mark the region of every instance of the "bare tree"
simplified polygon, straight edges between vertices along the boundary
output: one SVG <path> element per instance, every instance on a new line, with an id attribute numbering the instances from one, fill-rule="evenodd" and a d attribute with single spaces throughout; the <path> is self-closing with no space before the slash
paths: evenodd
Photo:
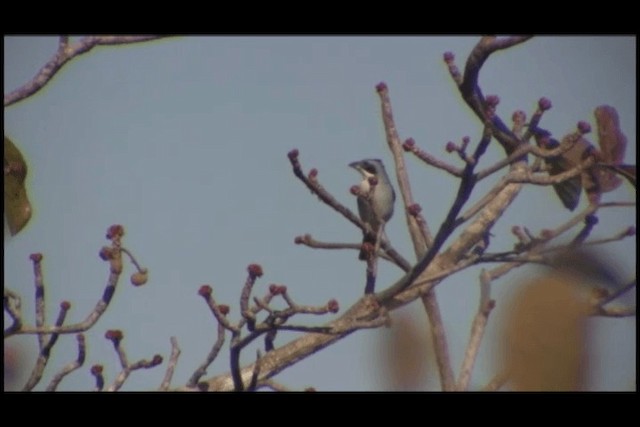
<path id="1" fill-rule="evenodd" d="M 562 370 L 576 375 L 558 379 L 554 369 L 565 365 L 552 353 L 545 365 L 536 365 L 540 357 L 519 358 L 516 354 L 536 354 L 514 338 L 524 333 L 535 334 L 557 348 L 557 335 L 543 335 L 560 325 L 578 324 L 571 336 L 580 337 L 580 323 L 588 316 L 634 317 L 636 308 L 613 304 L 621 295 L 635 288 L 635 279 L 619 278 L 590 255 L 589 249 L 635 235 L 635 225 L 627 224 L 618 234 L 602 239 L 589 239 L 600 210 L 615 207 L 635 208 L 635 201 L 601 202 L 600 195 L 619 187 L 625 180 L 635 187 L 635 165 L 623 164 L 626 142 L 614 107 L 597 105 L 594 112 L 598 133 L 598 149 L 586 139 L 592 128 L 586 121 L 575 124 L 575 131 L 558 139 L 540 126 L 545 113 L 551 109 L 551 100 L 541 98 L 529 121 L 523 111 L 513 113 L 509 127 L 497 112 L 499 97 L 483 94 L 478 82 L 481 68 L 494 52 L 526 42 L 530 37 L 482 37 L 470 54 L 461 73 L 451 52 L 444 53 L 444 60 L 462 98 L 484 127 L 482 135 L 446 145 L 446 151 L 460 160 L 462 166 L 440 159 L 423 149 L 412 139 L 401 140 L 393 114 L 389 87 L 384 82 L 377 85 L 382 118 L 400 192 L 401 208 L 395 212 L 403 212 L 417 261 L 411 264 L 387 239 L 376 236 L 376 245 L 320 242 L 309 235 L 299 236 L 295 243 L 313 248 L 363 250 L 366 255 L 366 279 L 363 289 L 369 289 L 336 319 L 315 327 L 293 323 L 303 315 L 323 315 L 341 311 L 335 299 L 318 305 L 303 305 L 295 301 L 288 287 L 272 284 L 265 296 L 254 296 L 253 287 L 262 275 L 262 266 L 250 263 L 240 297 L 240 318 L 234 322 L 227 316 L 231 307 L 217 302 L 212 288 L 205 284 L 199 291 L 217 323 L 217 340 L 184 386 L 172 385 L 172 376 L 180 354 L 177 338 L 171 337 L 172 350 L 160 390 L 287 390 L 273 379 L 276 374 L 361 329 L 377 328 L 390 325 L 392 311 L 420 299 L 428 318 L 431 339 L 442 391 L 461 391 L 469 389 L 471 375 L 494 303 L 491 297 L 491 282 L 531 262 L 554 268 L 549 275 L 533 278 L 531 290 L 552 284 L 560 284 L 545 290 L 538 301 L 534 290 L 522 300 L 536 301 L 548 311 L 550 324 L 527 330 L 528 318 L 514 317 L 513 330 L 505 334 L 513 347 L 505 367 L 484 389 L 496 390 L 508 381 L 515 390 L 581 389 L 581 354 L 575 355 Z M 13 323 L 5 329 L 5 338 L 20 334 L 33 334 L 38 340 L 41 355 L 24 390 L 32 390 L 40 380 L 52 348 L 60 334 L 78 334 L 78 357 L 58 373 L 47 388 L 53 391 L 64 376 L 83 365 L 85 349 L 83 333 L 93 327 L 109 305 L 120 277 L 124 253 L 137 268 L 130 281 L 137 286 L 146 283 L 148 273 L 122 244 L 123 226 L 113 225 L 106 234 L 111 244 L 102 248 L 100 256 L 110 264 L 108 282 L 103 296 L 82 323 L 64 325 L 69 302 L 61 303 L 60 314 L 52 326 L 44 320 L 44 292 L 40 254 L 32 255 L 35 279 L 36 319 L 34 326 L 24 324 L 19 295 L 5 288 L 4 306 Z M 564 223 L 535 235 L 527 227 L 513 226 L 514 245 L 510 251 L 491 252 L 491 231 L 526 185 L 552 186 L 567 209 L 574 211 L 583 191 L 588 199 L 588 206 Z M 482 269 L 479 279 L 480 299 L 461 367 L 456 371 L 452 365 L 444 326 L 435 288 L 444 280 L 472 266 L 498 263 L 497 267 Z M 413 196 L 404 158 L 409 155 L 460 180 L 455 198 L 439 228 L 431 228 Z M 29 83 L 5 96 L 5 108 L 37 92 L 67 61 L 98 45 L 145 41 L 152 37 L 86 37 L 74 44 L 62 36 L 58 52 Z M 315 168 L 305 174 L 298 149 L 287 153 L 294 175 L 324 204 L 364 232 L 371 233 L 370 227 L 322 186 Z M 90 368 L 98 390 L 118 390 L 133 370 L 161 365 L 161 355 L 132 363 L 127 360 L 122 331 L 110 330 L 104 335 L 113 343 L 123 371 L 106 387 L 100 365 Z M 208 366 L 216 359 L 229 336 L 230 372 L 205 379 Z M 394 264 L 405 273 L 393 283 L 377 283 L 377 264 L 381 260 Z M 596 287 L 584 302 L 574 289 L 586 276 L 599 276 L 606 285 Z M 477 166 L 490 143 L 499 144 L 505 154 L 501 160 L 481 170 Z M 241 367 L 240 354 L 249 344 L 264 339 L 264 352 L 257 352 L 255 363 Z M 498 182 L 471 207 L 468 202 L 481 180 L 502 174 Z M 278 331 L 299 331 L 303 335 L 279 347 L 274 342 Z M 378 181 L 370 178 L 367 198 L 375 194 Z M 271 302 L 280 298 L 287 308 L 277 310 Z M 530 306 L 524 302 L 518 313 L 529 313 Z M 559 243 L 559 237 L 573 236 L 569 243 Z M 12 173 L 5 159 L 5 175 Z M 361 195 L 357 188 L 352 188 L 353 195 Z M 450 239 L 460 229 L 458 237 Z"/>

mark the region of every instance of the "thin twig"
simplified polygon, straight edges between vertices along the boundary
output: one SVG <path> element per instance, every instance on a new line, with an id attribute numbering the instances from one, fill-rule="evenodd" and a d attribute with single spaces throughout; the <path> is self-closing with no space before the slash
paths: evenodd
<path id="1" fill-rule="evenodd" d="M 412 153 L 418 158 L 427 164 L 436 168 L 443 170 L 456 177 L 461 177 L 463 172 L 463 168 L 459 168 L 439 159 L 426 151 L 419 148 L 415 143 L 413 139 L 407 139 L 403 145 L 404 150 Z"/>
<path id="2" fill-rule="evenodd" d="M 36 93 L 46 85 L 57 73 L 65 64 L 75 57 L 87 52 L 99 45 L 116 45 L 142 42 L 156 39 L 162 36 L 92 36 L 84 37 L 78 41 L 71 44 L 68 43 L 68 37 L 63 36 L 60 40 L 57 52 L 52 57 L 38 72 L 30 81 L 4 96 L 4 104 L 5 108 Z"/>
<path id="3" fill-rule="evenodd" d="M 96 384 L 95 389 L 95 391 L 101 391 L 104 389 L 104 385 L 103 366 L 101 365 L 93 365 L 90 370 L 90 373 L 94 376 Z"/>
<path id="4" fill-rule="evenodd" d="M 45 291 L 42 272 L 42 254 L 38 253 L 35 253 L 30 255 L 33 265 L 35 283 L 35 295 L 36 327 L 40 328 L 45 325 Z M 45 347 L 45 334 L 38 334 L 37 336 L 40 352 Z"/>
<path id="5" fill-rule="evenodd" d="M 78 355 L 75 361 L 73 361 L 66 365 L 54 376 L 49 384 L 46 389 L 46 391 L 55 391 L 60 383 L 64 377 L 68 375 L 72 372 L 80 368 L 84 363 L 86 355 L 86 351 L 85 338 L 83 334 L 77 334 L 76 338 L 78 343 Z"/>
<path id="6" fill-rule="evenodd" d="M 492 279 L 486 270 L 482 269 L 480 276 L 480 287 L 481 287 L 479 307 L 472 324 L 469 341 L 456 386 L 456 391 L 467 391 L 473 369 L 480 347 L 489 315 L 495 305 L 495 301 L 490 299 L 490 285 Z"/>
<path id="7" fill-rule="evenodd" d="M 363 244 L 359 243 L 355 244 L 351 243 L 336 243 L 324 242 L 316 240 L 309 234 L 306 234 L 301 236 L 297 236 L 294 241 L 297 244 L 301 244 L 311 248 L 326 249 L 340 249 L 361 250 Z M 401 268 L 403 268 L 395 262 L 392 258 L 388 256 L 386 252 L 382 250 L 377 251 L 377 256 L 391 262 Z"/>
<path id="8" fill-rule="evenodd" d="M 110 274 L 104 291 L 102 297 L 97 303 L 95 307 L 82 322 L 64 326 L 61 325 L 49 326 L 44 325 L 44 319 L 36 320 L 36 327 L 21 324 L 16 328 L 15 323 L 9 328 L 5 329 L 4 334 L 5 338 L 17 334 L 37 334 L 40 336 L 50 334 L 65 334 L 83 332 L 91 328 L 105 312 L 111 301 L 115 292 L 118 281 L 122 271 L 122 267 L 120 249 L 120 239 L 124 232 L 123 226 L 116 225 L 109 227 L 107 238 L 112 239 L 112 246 L 103 248 L 100 255 L 108 253 L 104 259 L 110 261 Z M 40 262 L 42 258 L 42 254 L 33 254 L 31 257 L 34 262 L 34 269 L 39 270 Z M 40 298 L 44 301 L 44 286 L 42 289 L 36 291 L 36 301 Z M 36 287 L 38 290 L 39 286 L 36 282 Z M 41 321 L 42 325 L 38 325 Z"/>
<path id="9" fill-rule="evenodd" d="M 207 304 L 217 321 L 234 334 L 239 334 L 240 330 L 239 326 L 232 325 L 228 320 L 225 315 L 222 311 L 219 304 L 218 305 L 212 295 L 212 288 L 208 285 L 203 285 L 199 290 L 199 295 L 203 297 L 207 303 Z"/>
<path id="10" fill-rule="evenodd" d="M 121 331 L 117 330 L 110 330 L 106 332 L 105 337 L 110 340 L 113 344 L 119 359 L 122 370 L 115 379 L 111 386 L 108 387 L 106 391 L 116 391 L 120 389 L 132 371 L 140 369 L 147 369 L 152 368 L 161 364 L 163 360 L 162 356 L 158 355 L 153 356 L 152 360 L 147 360 L 143 359 L 133 363 L 134 364 L 129 364 L 126 353 L 122 344 L 123 335 Z"/>
<path id="11" fill-rule="evenodd" d="M 217 333 L 217 337 L 215 342 L 212 348 L 209 352 L 205 360 L 194 372 L 187 383 L 187 387 L 195 387 L 199 382 L 201 377 L 205 375 L 207 371 L 207 369 L 216 358 L 220 351 L 224 343 L 225 339 L 225 328 L 222 324 L 218 322 Z"/>
<path id="12" fill-rule="evenodd" d="M 445 61 L 454 80 L 458 84 L 461 96 L 483 124 L 489 122 L 493 134 L 509 155 L 522 143 L 519 139 L 504 123 L 499 116 L 494 114 L 489 117 L 486 100 L 478 84 L 479 74 L 483 64 L 493 52 L 527 41 L 528 36 L 497 39 L 493 37 L 482 37 L 469 55 L 465 66 L 464 77 L 460 78 L 460 73 L 455 65 L 453 54 L 449 53 L 445 54 Z"/>
<path id="13" fill-rule="evenodd" d="M 433 242 L 426 220 L 423 219 L 426 233 L 426 241 L 418 225 L 415 216 L 410 214 L 409 207 L 415 204 L 412 193 L 409 179 L 404 160 L 402 145 L 393 116 L 393 112 L 389 95 L 387 85 L 383 83 L 379 83 L 376 87 L 381 103 L 381 113 L 386 135 L 387 143 L 394 158 L 396 175 L 401 195 L 403 199 L 405 209 L 405 217 L 410 235 L 414 246 L 415 253 L 420 257 Z"/>
<path id="14" fill-rule="evenodd" d="M 28 391 L 33 389 L 39 382 L 42 377 L 45 368 L 50 358 L 52 348 L 56 343 L 59 337 L 59 334 L 52 334 L 40 350 L 36 363 L 29 379 L 25 385 L 22 391 Z M 69 309 L 70 309 L 70 304 L 65 301 L 60 304 L 60 310 L 55 323 L 56 326 L 60 326 L 63 324 Z"/>
<path id="15" fill-rule="evenodd" d="M 455 387 L 455 383 L 453 369 L 451 362 L 448 345 L 444 328 L 444 324 L 437 300 L 435 294 L 435 290 L 431 289 L 420 297 L 429 320 L 433 342 L 433 347 L 441 383 L 443 391 L 453 391 Z"/>
<path id="16" fill-rule="evenodd" d="M 181 353 L 176 337 L 172 336 L 170 339 L 172 349 L 166 372 L 162 382 L 159 388 L 160 391 L 167 391 L 171 383 L 175 368 L 177 365 L 178 359 Z"/>
<path id="17" fill-rule="evenodd" d="M 435 257 L 447 239 L 453 232 L 455 228 L 456 217 L 470 196 L 475 184 L 473 171 L 478 159 L 485 151 L 491 139 L 491 134 L 486 128 L 483 137 L 476 148 L 474 155 L 475 164 L 468 163 L 465 167 L 465 171 L 460 183 L 456 197 L 445 219 L 439 229 L 434 239 L 433 244 L 406 275 L 388 288 L 376 295 L 377 300 L 381 302 L 387 301 L 412 284 L 417 277 L 421 275 Z"/>

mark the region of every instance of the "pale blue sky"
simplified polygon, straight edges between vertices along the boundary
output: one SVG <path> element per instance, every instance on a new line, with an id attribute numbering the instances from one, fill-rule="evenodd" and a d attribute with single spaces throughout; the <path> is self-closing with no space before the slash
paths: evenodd
<path id="1" fill-rule="evenodd" d="M 442 60 L 444 51 L 453 51 L 461 70 L 477 37 L 181 37 L 130 46 L 98 48 L 72 61 L 35 97 L 5 109 L 5 133 L 21 148 L 29 164 L 28 184 L 35 214 L 26 230 L 4 243 L 5 285 L 23 296 L 23 312 L 33 314 L 33 279 L 29 253 L 43 252 L 49 321 L 55 318 L 60 300 L 71 300 L 70 322 L 83 319 L 102 293 L 109 267 L 97 257 L 108 225 L 120 223 L 127 229 L 124 243 L 151 272 L 148 285 L 136 289 L 123 280 L 106 314 L 88 335 L 87 365 L 61 383 L 60 390 L 85 390 L 94 387 L 89 366 L 103 363 L 108 384 L 118 372 L 117 356 L 103 334 L 108 329 L 123 329 L 129 360 L 170 354 L 169 336 L 176 336 L 183 351 L 172 384 L 183 385 L 208 352 L 215 339 L 216 322 L 197 293 L 200 284 L 211 283 L 217 300 L 231 305 L 231 319 L 237 319 L 239 295 L 249 262 L 261 263 L 265 273 L 254 289 L 262 296 L 270 283 L 287 284 L 293 299 L 302 304 L 321 304 L 334 297 L 345 310 L 363 291 L 364 266 L 353 251 L 324 251 L 293 245 L 294 236 L 309 233 L 322 241 L 357 242 L 361 232 L 318 200 L 292 175 L 286 152 L 297 147 L 305 170 L 317 167 L 321 183 L 343 203 L 356 209 L 348 189 L 360 179 L 347 163 L 367 157 L 380 157 L 391 167 L 374 85 L 383 80 L 388 85 L 401 138 L 413 137 L 417 144 L 449 162 L 460 163 L 444 151 L 444 143 L 467 135 L 477 142 L 482 126 L 461 100 Z M 500 96 L 498 111 L 507 122 L 516 108 L 531 114 L 542 95 L 554 103 L 540 125 L 561 136 L 573 130 L 578 120 L 593 122 L 593 108 L 606 103 L 617 108 L 628 142 L 626 162 L 636 162 L 636 41 L 634 37 L 541 37 L 490 57 L 480 75 L 483 92 Z M 319 390 L 376 390 L 383 386 L 376 360 L 377 331 L 361 331 L 283 372 L 276 379 L 297 390 L 311 385 Z M 593 320 L 594 346 L 590 385 L 593 390 L 635 390 L 635 318 Z M 478 267 L 443 282 L 437 287 L 456 373 L 461 363 L 478 297 Z M 527 188 L 493 230 L 492 251 L 507 250 L 513 246 L 512 225 L 527 225 L 534 233 L 570 218 L 550 188 Z M 57 49 L 56 37 L 4 37 L 4 90 L 6 94 L 30 79 Z M 433 230 L 441 223 L 457 189 L 457 180 L 408 156 L 407 161 L 415 196 Z M 527 270 L 499 281 L 492 287 L 497 302 L 472 380 L 473 387 L 483 386 L 495 373 L 492 359 L 496 326 L 512 285 Z M 602 213 L 594 237 L 606 237 L 637 221 L 635 209 L 611 209 Z M 625 277 L 635 277 L 636 242 L 633 238 L 606 247 Z M 133 372 L 123 390 L 155 390 L 163 378 L 166 361 L 160 368 Z M 75 338 L 66 335 L 56 345 L 42 386 L 60 366 L 75 358 Z M 398 209 L 386 231 L 395 246 L 411 260 L 411 245 Z M 382 263 L 378 290 L 398 279 L 399 269 Z M 35 338 L 13 338 L 31 367 Z M 635 200 L 635 191 L 626 185 L 604 197 L 609 201 Z M 229 371 L 227 345 L 206 376 Z M 492 146 L 482 164 L 486 166 L 503 152 Z M 422 308 L 415 304 L 406 309 L 423 322 Z M 279 334 L 276 345 L 287 343 L 295 334 Z M 255 356 L 255 345 L 245 351 L 245 363 Z M 133 271 L 127 265 L 123 279 Z M 309 324 L 324 321 L 313 316 Z"/>

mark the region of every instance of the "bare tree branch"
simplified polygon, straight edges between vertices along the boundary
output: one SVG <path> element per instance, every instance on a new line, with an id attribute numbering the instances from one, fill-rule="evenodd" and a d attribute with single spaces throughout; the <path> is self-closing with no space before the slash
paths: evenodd
<path id="1" fill-rule="evenodd" d="M 76 57 L 91 50 L 95 47 L 101 45 L 116 45 L 136 43 L 157 39 L 162 36 L 89 36 L 81 38 L 79 41 L 69 44 L 69 40 L 67 36 L 61 36 L 57 52 L 52 57 L 38 72 L 31 80 L 19 88 L 4 96 L 4 106 L 5 108 L 35 94 L 47 84 L 67 62 Z"/>
<path id="2" fill-rule="evenodd" d="M 71 362 L 63 367 L 52 379 L 49 385 L 47 386 L 46 391 L 55 391 L 60 383 L 64 377 L 68 375 L 72 372 L 80 368 L 84 363 L 86 355 L 86 351 L 85 338 L 83 334 L 77 334 L 76 338 L 78 342 L 78 355 L 76 360 Z"/>
<path id="3" fill-rule="evenodd" d="M 363 244 L 359 243 L 335 243 L 323 242 L 316 240 L 309 234 L 306 234 L 301 236 L 296 236 L 294 243 L 297 244 L 301 244 L 311 248 L 326 249 L 346 249 L 361 250 Z M 395 262 L 392 258 L 388 256 L 386 252 L 382 250 L 379 250 L 376 256 L 384 259 L 391 262 L 401 268 L 403 268 Z"/>
<path id="4" fill-rule="evenodd" d="M 150 369 L 162 363 L 163 359 L 161 355 L 154 355 L 153 360 L 140 360 L 131 364 L 129 364 L 126 353 L 122 344 L 123 335 L 121 331 L 117 330 L 108 330 L 105 335 L 113 344 L 119 359 L 122 370 L 111 385 L 105 391 L 118 391 L 123 385 L 132 371 L 143 369 Z"/>
<path id="5" fill-rule="evenodd" d="M 196 370 L 189 379 L 187 383 L 187 387 L 195 387 L 201 378 L 206 374 L 207 370 L 210 365 L 216 358 L 224 343 L 225 339 L 225 328 L 222 323 L 218 323 L 217 332 L 217 338 L 212 348 L 208 354 L 205 360 Z"/>
<path id="6" fill-rule="evenodd" d="M 44 343 L 41 348 L 33 370 L 29 379 L 25 385 L 22 391 L 30 391 L 37 385 L 41 378 L 50 356 L 52 348 L 58 340 L 59 334 L 53 334 L 46 340 L 43 339 L 40 341 Z M 55 323 L 56 326 L 61 326 L 64 322 L 71 304 L 66 301 L 60 304 L 60 311 Z M 84 349 L 84 340 L 82 343 Z M 44 322 L 44 317 L 41 321 Z"/>
<path id="7" fill-rule="evenodd" d="M 108 228 L 107 238 L 112 240 L 112 245 L 103 247 L 100 253 L 102 259 L 110 262 L 110 274 L 102 297 L 98 302 L 95 307 L 83 321 L 79 323 L 63 326 L 59 325 L 53 326 L 40 325 L 32 326 L 24 325 L 21 320 L 4 330 L 4 338 L 18 334 L 36 334 L 40 335 L 55 334 L 66 334 L 83 332 L 91 328 L 99 319 L 104 314 L 112 299 L 120 276 L 122 272 L 121 239 L 124 234 L 124 228 L 120 225 L 113 225 Z M 42 297 L 42 304 L 44 304 L 44 289 L 35 292 Z M 42 258 L 42 254 L 34 254 L 32 257 L 36 263 L 35 259 L 39 258 L 38 265 Z M 15 309 L 13 313 L 18 313 Z M 19 323 L 19 327 L 15 326 Z"/>
<path id="8" fill-rule="evenodd" d="M 492 279 L 488 273 L 483 269 L 480 275 L 480 285 L 481 287 L 479 307 L 472 324 L 469 342 L 467 347 L 456 387 L 456 391 L 467 391 L 476 358 L 480 348 L 481 342 L 488 319 L 490 313 L 495 305 L 495 301 L 490 299 L 490 285 Z"/>
<path id="9" fill-rule="evenodd" d="M 414 205 L 415 201 L 411 191 L 411 187 L 405 165 L 402 147 L 393 116 L 392 108 L 387 86 L 385 83 L 379 83 L 376 87 L 381 103 L 381 110 L 383 123 L 385 128 L 387 143 L 394 157 L 396 176 L 405 207 L 405 217 L 407 225 L 414 247 L 415 253 L 421 256 L 432 243 L 433 239 L 429 230 L 426 220 L 423 218 L 426 235 L 426 241 L 418 225 L 415 215 L 410 214 L 409 207 Z"/>
<path id="10" fill-rule="evenodd" d="M 164 378 L 159 388 L 160 391 L 168 391 L 174 372 L 176 366 L 181 352 L 176 338 L 172 336 L 170 339 L 172 349 L 170 358 Z"/>

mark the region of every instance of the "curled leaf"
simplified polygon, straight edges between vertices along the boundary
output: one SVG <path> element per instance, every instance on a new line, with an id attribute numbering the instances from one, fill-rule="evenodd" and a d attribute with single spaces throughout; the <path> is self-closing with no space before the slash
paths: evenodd
<path id="1" fill-rule="evenodd" d="M 31 217 L 32 209 L 26 192 L 25 182 L 27 171 L 27 165 L 20 151 L 6 135 L 4 137 L 4 212 L 11 235 L 14 235 L 21 231 L 28 222 Z"/>
<path id="2" fill-rule="evenodd" d="M 598 133 L 598 142 L 600 149 L 601 159 L 602 163 L 613 165 L 619 165 L 624 159 L 627 142 L 626 136 L 622 133 L 617 112 L 615 108 L 607 105 L 597 106 L 594 112 Z M 605 169 L 598 169 L 597 173 L 599 186 L 601 192 L 609 192 L 620 186 L 622 181 L 615 173 Z"/>

